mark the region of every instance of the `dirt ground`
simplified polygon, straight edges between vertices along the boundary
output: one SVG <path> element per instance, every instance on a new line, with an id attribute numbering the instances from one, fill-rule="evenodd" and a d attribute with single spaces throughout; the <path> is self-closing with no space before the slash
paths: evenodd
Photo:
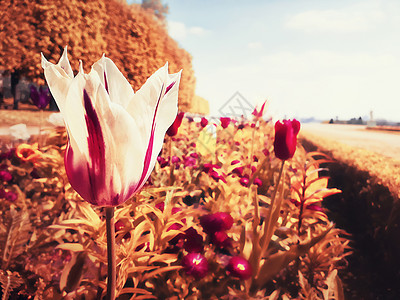
<path id="1" fill-rule="evenodd" d="M 308 136 L 313 136 L 316 138 L 328 138 L 337 142 L 362 149 L 374 152 L 381 155 L 400 161 L 400 132 L 392 131 L 375 131 L 366 129 L 366 126 L 358 125 L 325 124 L 309 123 L 307 124 L 302 124 L 301 134 Z"/>

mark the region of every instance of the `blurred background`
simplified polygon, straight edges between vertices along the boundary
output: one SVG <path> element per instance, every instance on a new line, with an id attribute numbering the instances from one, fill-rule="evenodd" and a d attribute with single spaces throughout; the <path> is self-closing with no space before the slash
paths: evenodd
<path id="1" fill-rule="evenodd" d="M 40 51 L 52 62 L 58 61 L 63 48 L 68 45 L 71 64 L 76 71 L 79 58 L 85 62 L 85 71 L 104 53 L 111 58 L 128 78 L 136 90 L 140 87 L 148 76 L 168 60 L 172 72 L 184 69 L 180 97 L 180 110 L 221 116 L 221 107 L 238 92 L 252 107 L 268 100 L 268 113 L 276 118 L 295 117 L 303 121 L 341 121 L 358 120 L 367 121 L 372 117 L 379 121 L 400 122 L 400 92 L 398 84 L 400 76 L 400 18 L 400 2 L 388 0 L 338 1 L 228 1 L 162 0 L 126 1 L 70 1 L 46 0 L 38 1 L 3 1 L 0 24 L 0 70 L 2 74 L 3 98 L 12 97 L 11 81 L 18 82 L 18 96 L 23 103 L 29 96 L 26 87 L 32 81 L 38 84 L 44 84 L 40 60 Z"/>

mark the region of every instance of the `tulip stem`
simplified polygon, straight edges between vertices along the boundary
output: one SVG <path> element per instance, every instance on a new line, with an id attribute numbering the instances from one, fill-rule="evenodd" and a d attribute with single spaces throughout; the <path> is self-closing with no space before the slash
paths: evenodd
<path id="1" fill-rule="evenodd" d="M 42 130 L 43 116 L 43 109 L 40 109 L 40 113 L 39 126 L 38 144 L 38 148 L 40 151 L 41 145 L 41 141 L 42 137 L 41 134 Z"/>
<path id="2" fill-rule="evenodd" d="M 116 278 L 116 264 L 115 241 L 115 228 L 114 211 L 114 207 L 106 207 L 106 224 L 107 246 L 108 272 L 107 289 L 107 293 L 106 300 L 115 300 Z"/>

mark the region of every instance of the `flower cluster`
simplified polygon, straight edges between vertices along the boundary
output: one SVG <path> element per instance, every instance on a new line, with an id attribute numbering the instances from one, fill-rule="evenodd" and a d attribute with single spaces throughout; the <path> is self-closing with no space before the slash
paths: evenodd
<path id="1" fill-rule="evenodd" d="M 225 212 L 217 212 L 217 213 L 205 215 L 200 218 L 200 223 L 204 231 L 207 235 L 206 243 L 211 243 L 215 252 L 226 253 L 223 255 L 228 255 L 228 262 L 223 266 L 226 270 L 228 275 L 241 280 L 249 279 L 252 275 L 252 270 L 248 261 L 242 257 L 238 256 L 233 256 L 229 253 L 232 249 L 232 239 L 228 236 L 227 231 L 231 229 L 234 221 L 231 215 Z M 185 244 L 196 244 L 192 241 L 197 241 L 196 247 L 196 251 L 190 251 L 191 249 L 184 248 L 189 253 L 183 257 L 181 263 L 186 273 L 198 279 L 200 279 L 206 276 L 209 270 L 209 263 L 206 257 L 202 253 L 205 248 L 199 244 L 203 242 L 203 238 L 191 227 L 186 232 L 186 240 Z M 197 237 L 196 240 L 193 236 Z"/>

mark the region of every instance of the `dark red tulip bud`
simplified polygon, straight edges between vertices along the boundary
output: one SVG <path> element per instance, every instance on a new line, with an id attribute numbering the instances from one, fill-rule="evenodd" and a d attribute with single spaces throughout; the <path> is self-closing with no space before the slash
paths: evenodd
<path id="1" fill-rule="evenodd" d="M 180 158 L 176 156 L 172 156 L 171 161 L 172 163 L 176 164 L 182 161 L 181 160 Z"/>
<path id="2" fill-rule="evenodd" d="M 170 161 L 169 163 L 169 157 L 166 159 L 160 156 L 158 156 L 157 159 L 158 163 L 159 163 L 161 168 L 163 168 L 169 165 Z"/>
<path id="3" fill-rule="evenodd" d="M 184 158 L 184 163 L 185 167 L 191 167 L 196 165 L 197 161 L 196 159 L 190 156 L 188 156 Z"/>
<path id="4" fill-rule="evenodd" d="M 182 265 L 187 275 L 190 275 L 197 279 L 200 279 L 206 276 L 209 268 L 207 259 L 201 254 L 199 253 L 190 253 L 182 258 Z"/>
<path id="5" fill-rule="evenodd" d="M 190 152 L 190 156 L 193 158 L 197 159 L 198 158 L 198 154 L 196 152 L 192 152 L 191 154 Z"/>
<path id="6" fill-rule="evenodd" d="M 201 127 L 203 128 L 207 126 L 208 124 L 208 120 L 204 117 L 203 116 L 200 122 Z"/>
<path id="7" fill-rule="evenodd" d="M 203 166 L 203 171 L 207 173 L 211 173 L 209 172 L 213 171 L 214 168 L 218 169 L 222 168 L 218 165 L 209 163 L 205 163 Z"/>
<path id="8" fill-rule="evenodd" d="M 254 184 L 260 187 L 262 186 L 262 180 L 257 177 L 257 178 L 254 179 Z"/>
<path id="9" fill-rule="evenodd" d="M 115 230 L 116 232 L 122 230 L 124 227 L 125 229 L 125 227 L 124 223 L 120 220 L 119 219 L 116 223 L 115 221 Z"/>
<path id="10" fill-rule="evenodd" d="M 203 237 L 199 234 L 197 232 L 192 226 L 185 231 L 185 235 L 184 248 L 187 252 L 192 253 L 190 252 L 200 253 L 202 252 L 204 248 L 203 241 Z"/>
<path id="11" fill-rule="evenodd" d="M 7 191 L 5 196 L 6 200 L 11 201 L 9 202 L 14 202 L 16 201 L 18 197 L 17 194 L 11 191 Z"/>
<path id="12" fill-rule="evenodd" d="M 255 166 L 251 166 L 250 170 L 251 168 L 251 173 L 254 174 L 256 172 L 257 168 Z"/>
<path id="13" fill-rule="evenodd" d="M 249 178 L 245 177 L 242 177 L 239 181 L 239 182 L 242 186 L 247 187 L 249 186 Z"/>
<path id="14" fill-rule="evenodd" d="M 12 180 L 12 176 L 10 172 L 9 174 L 9 172 L 5 170 L 1 170 L 0 173 L 0 179 L 1 181 L 5 181 L 8 182 Z"/>
<path id="15" fill-rule="evenodd" d="M 211 243 L 217 247 L 217 248 L 224 249 L 230 248 L 232 246 L 232 242 L 231 240 L 225 231 L 220 231 L 213 233 L 211 236 Z"/>
<path id="16" fill-rule="evenodd" d="M 227 117 L 221 117 L 220 119 L 222 128 L 224 128 L 224 129 L 228 127 L 231 121 L 231 118 Z"/>
<path id="17" fill-rule="evenodd" d="M 171 137 L 176 135 L 180 126 L 181 126 L 182 120 L 184 116 L 184 112 L 179 112 L 181 113 L 178 113 L 173 124 L 170 126 L 166 133 L 167 133 L 167 135 Z"/>
<path id="18" fill-rule="evenodd" d="M 228 230 L 232 227 L 233 223 L 233 219 L 229 213 L 223 212 L 218 212 L 218 213 L 207 215 L 202 216 L 200 219 L 200 223 L 203 228 L 204 232 L 208 233 L 206 234 L 211 234 L 215 232 L 220 231 Z"/>
<path id="19" fill-rule="evenodd" d="M 232 173 L 233 173 L 239 176 L 242 176 L 243 174 L 244 168 L 242 167 L 238 167 L 234 169 L 233 168 Z"/>
<path id="20" fill-rule="evenodd" d="M 297 140 L 297 135 L 300 129 L 300 123 L 295 119 L 291 120 L 276 121 L 275 126 L 275 130 L 274 151 L 276 157 L 282 160 L 286 160 L 292 158 L 296 150 Z"/>
<path id="21" fill-rule="evenodd" d="M 231 258 L 227 266 L 227 270 L 231 276 L 244 280 L 249 279 L 252 275 L 252 269 L 250 263 L 245 259 L 239 256 L 236 256 Z"/>

